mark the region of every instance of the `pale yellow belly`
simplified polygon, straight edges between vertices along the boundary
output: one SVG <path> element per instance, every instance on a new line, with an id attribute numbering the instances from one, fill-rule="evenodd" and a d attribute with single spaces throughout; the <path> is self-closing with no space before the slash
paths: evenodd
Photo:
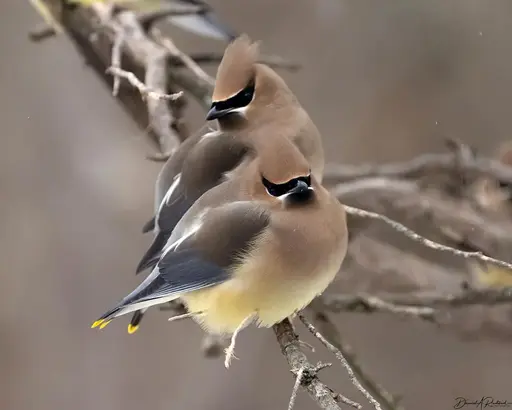
<path id="1" fill-rule="evenodd" d="M 257 276 L 259 280 L 254 280 L 254 276 L 249 273 L 245 275 L 239 275 L 235 278 L 221 285 L 190 293 L 181 297 L 187 305 L 190 312 L 202 312 L 201 316 L 197 316 L 197 320 L 208 332 L 232 334 L 247 317 L 254 316 L 256 323 L 260 326 L 269 327 L 293 314 L 307 305 L 329 285 L 339 269 L 339 264 L 335 264 L 323 271 L 293 280 L 293 276 L 285 281 L 276 279 L 280 275 L 275 275 L 270 272 L 266 272 L 263 280 L 261 275 Z"/>

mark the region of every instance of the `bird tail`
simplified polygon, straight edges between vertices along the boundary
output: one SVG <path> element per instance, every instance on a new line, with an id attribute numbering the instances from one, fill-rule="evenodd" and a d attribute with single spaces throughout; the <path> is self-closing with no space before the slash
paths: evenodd
<path id="1" fill-rule="evenodd" d="M 136 274 L 137 274 L 148 268 L 153 267 L 157 264 L 160 254 L 164 247 L 166 243 L 168 238 L 166 234 L 159 232 L 154 238 L 152 243 L 140 261 L 138 265 L 136 270 Z"/>
<path id="2" fill-rule="evenodd" d="M 143 309 L 136 311 L 132 316 L 132 318 L 128 326 L 128 333 L 131 334 L 135 333 L 138 329 L 140 325 L 140 323 L 147 309 Z"/>
<path id="3" fill-rule="evenodd" d="M 108 311 L 97 320 L 91 325 L 91 328 L 94 328 L 99 327 L 99 329 L 102 329 L 107 326 L 110 322 L 121 309 L 121 305 L 117 307 L 112 309 Z"/>

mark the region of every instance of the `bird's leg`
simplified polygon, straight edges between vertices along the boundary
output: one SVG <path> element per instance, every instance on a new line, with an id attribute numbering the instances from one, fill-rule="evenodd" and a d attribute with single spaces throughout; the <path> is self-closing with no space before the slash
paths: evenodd
<path id="1" fill-rule="evenodd" d="M 196 316 L 201 316 L 205 313 L 201 312 L 188 312 L 186 313 L 173 316 L 168 319 L 169 322 L 174 321 L 190 318 L 192 318 Z"/>
<path id="2" fill-rule="evenodd" d="M 236 329 L 232 335 L 230 343 L 227 349 L 225 349 L 225 359 L 224 363 L 226 368 L 229 368 L 232 358 L 235 357 L 234 352 L 236 340 L 237 335 L 240 331 L 254 320 L 256 313 L 253 313 L 245 318 Z"/>

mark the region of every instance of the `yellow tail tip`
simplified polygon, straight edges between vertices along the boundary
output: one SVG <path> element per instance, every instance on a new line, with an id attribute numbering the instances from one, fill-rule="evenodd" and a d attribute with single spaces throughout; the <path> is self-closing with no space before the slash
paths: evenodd
<path id="1" fill-rule="evenodd" d="M 104 319 L 102 319 L 95 321 L 91 326 L 91 328 L 95 328 L 101 325 L 104 321 Z"/>
<path id="2" fill-rule="evenodd" d="M 104 321 L 100 324 L 99 328 L 102 329 L 106 327 L 111 321 L 109 319 L 108 321 Z"/>
<path id="3" fill-rule="evenodd" d="M 133 334 L 134 333 L 138 330 L 139 326 L 137 325 L 135 326 L 131 324 L 129 324 L 127 330 L 129 334 Z"/>

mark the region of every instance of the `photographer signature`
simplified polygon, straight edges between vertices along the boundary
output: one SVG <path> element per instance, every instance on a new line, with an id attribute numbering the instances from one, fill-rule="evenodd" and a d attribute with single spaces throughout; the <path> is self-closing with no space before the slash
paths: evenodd
<path id="1" fill-rule="evenodd" d="M 512 401 L 502 400 L 496 400 L 490 396 L 486 396 L 478 400 L 469 400 L 463 397 L 457 397 L 455 400 L 455 405 L 452 407 L 455 409 L 461 409 L 467 406 L 473 406 L 478 408 L 481 410 L 485 408 L 501 408 L 512 407 Z"/>

